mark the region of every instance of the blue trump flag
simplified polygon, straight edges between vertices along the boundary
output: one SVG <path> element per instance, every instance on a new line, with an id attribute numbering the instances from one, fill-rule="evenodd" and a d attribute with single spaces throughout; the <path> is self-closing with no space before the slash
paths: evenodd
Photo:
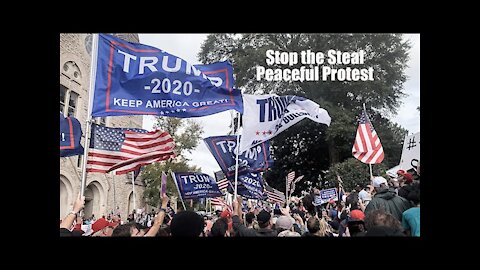
<path id="1" fill-rule="evenodd" d="M 99 34 L 97 66 L 92 115 L 94 117 L 126 115 L 156 115 L 183 118 L 204 116 L 232 109 L 243 113 L 243 102 L 240 90 L 234 89 L 233 68 L 229 62 L 220 62 L 208 65 L 191 65 L 182 59 L 157 48 L 141 44 L 131 43 L 110 35 Z"/>
<path id="2" fill-rule="evenodd" d="M 183 199 L 209 198 L 218 197 L 223 196 L 219 189 L 215 180 L 210 176 L 206 174 L 193 172 L 172 172 L 172 176 L 177 185 L 180 193 Z"/>
<path id="3" fill-rule="evenodd" d="M 80 143 L 82 135 L 82 131 L 80 122 L 76 118 L 72 117 L 64 117 L 62 113 L 60 113 L 60 157 L 65 157 L 77 155 L 82 155 L 84 152 L 84 148 Z"/>
<path id="4" fill-rule="evenodd" d="M 249 199 L 262 199 L 264 195 L 264 181 L 259 173 L 246 173 L 238 176 L 237 189 L 237 194 Z M 227 186 L 227 191 L 234 194 L 234 184 L 235 186 L 234 180 L 229 180 L 231 184 Z"/>
<path id="5" fill-rule="evenodd" d="M 236 144 L 237 136 L 215 136 L 203 139 L 206 144 L 227 178 L 232 179 L 235 175 L 235 171 L 236 161 L 235 163 Z M 256 146 L 251 148 L 239 155 L 239 167 L 238 171 L 239 175 L 251 172 L 258 172 L 263 171 L 274 165 L 270 155 L 270 148 L 269 141 L 266 141 Z"/>

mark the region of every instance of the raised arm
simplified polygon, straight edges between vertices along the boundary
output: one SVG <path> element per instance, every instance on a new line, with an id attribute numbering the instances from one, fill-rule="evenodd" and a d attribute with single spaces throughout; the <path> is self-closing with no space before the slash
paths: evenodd
<path id="1" fill-rule="evenodd" d="M 168 205 L 169 198 L 165 194 L 162 198 L 161 207 L 158 214 L 157 215 L 154 220 L 154 222 L 152 226 L 148 232 L 144 236 L 148 237 L 151 236 L 156 236 L 156 235 L 160 228 L 163 223 L 166 213 L 167 210 L 166 209 Z"/>
<path id="2" fill-rule="evenodd" d="M 85 197 L 79 194 L 75 202 L 74 203 L 73 210 L 69 212 L 67 216 L 63 219 L 61 225 L 60 223 L 60 228 L 64 228 L 70 230 L 72 226 L 74 221 L 77 217 L 78 213 L 84 208 L 85 201 Z"/>

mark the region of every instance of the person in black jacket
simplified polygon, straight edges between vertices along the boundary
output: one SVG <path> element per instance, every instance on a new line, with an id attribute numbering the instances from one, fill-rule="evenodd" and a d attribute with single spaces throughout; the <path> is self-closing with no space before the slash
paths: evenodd
<path id="1" fill-rule="evenodd" d="M 398 190 L 398 195 L 406 199 L 407 199 L 408 195 L 412 190 L 412 186 L 411 185 L 413 181 L 413 175 L 403 170 L 399 170 L 397 171 L 398 179 L 397 177 L 400 187 Z"/>
<path id="2" fill-rule="evenodd" d="M 378 176 L 373 178 L 373 185 L 376 192 L 372 200 L 367 206 L 365 210 L 365 215 L 374 210 L 381 209 L 390 214 L 400 221 L 402 220 L 402 213 L 413 205 L 406 199 L 402 197 L 397 195 L 393 189 L 389 189 L 386 179 L 380 176 Z"/>

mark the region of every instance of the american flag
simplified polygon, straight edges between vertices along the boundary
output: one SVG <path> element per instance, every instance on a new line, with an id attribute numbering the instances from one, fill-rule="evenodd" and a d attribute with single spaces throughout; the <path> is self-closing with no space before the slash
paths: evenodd
<path id="1" fill-rule="evenodd" d="M 288 186 L 290 186 L 292 181 L 294 180 L 295 176 L 295 171 L 291 171 L 293 172 L 288 173 L 287 178 L 287 182 Z"/>
<path id="2" fill-rule="evenodd" d="M 352 149 L 352 155 L 359 160 L 364 163 L 369 164 L 374 164 L 381 163 L 384 158 L 384 152 L 380 140 L 371 123 L 364 109 L 360 118 L 360 122 L 357 130 L 355 142 Z"/>
<path id="3" fill-rule="evenodd" d="M 265 192 L 267 196 L 267 201 L 269 201 L 273 203 L 279 203 L 283 205 L 285 202 L 285 194 L 267 185 L 265 185 Z"/>
<path id="4" fill-rule="evenodd" d="M 297 177 L 293 182 L 292 188 L 290 192 L 290 196 L 292 195 L 295 190 L 295 184 L 301 180 L 302 178 L 303 180 L 304 175 L 300 175 L 302 176 Z"/>
<path id="5" fill-rule="evenodd" d="M 212 205 L 217 205 L 222 206 L 227 205 L 224 199 L 220 197 L 215 197 L 217 198 L 211 198 L 210 200 Z"/>
<path id="6" fill-rule="evenodd" d="M 220 197 L 215 197 L 217 198 L 212 198 L 210 199 L 211 203 L 211 205 L 218 206 L 222 206 L 222 207 L 227 209 L 229 212 L 233 213 L 233 208 L 229 205 L 226 203 L 224 199 Z"/>
<path id="7" fill-rule="evenodd" d="M 229 182 L 226 178 L 218 181 L 217 182 L 217 183 L 219 190 L 222 190 L 228 187 L 229 183 Z"/>
<path id="8" fill-rule="evenodd" d="M 174 157 L 173 149 L 175 145 L 172 137 L 166 132 L 158 130 L 150 132 L 141 129 L 123 128 L 111 128 L 98 125 L 92 123 L 92 129 L 90 145 L 87 160 L 87 172 L 93 172 L 106 173 L 113 170 L 117 170 L 115 174 L 124 174 L 135 170 L 144 165 Z"/>
<path id="9" fill-rule="evenodd" d="M 295 171 L 293 171 L 289 173 L 288 174 L 286 178 L 287 182 L 286 187 L 286 194 L 289 194 L 290 189 L 291 185 L 292 182 L 295 177 Z"/>

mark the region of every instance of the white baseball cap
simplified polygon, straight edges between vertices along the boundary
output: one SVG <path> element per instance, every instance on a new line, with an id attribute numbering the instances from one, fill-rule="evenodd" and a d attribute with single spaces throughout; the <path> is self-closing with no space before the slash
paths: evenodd
<path id="1" fill-rule="evenodd" d="M 373 182 L 373 187 L 377 187 L 376 188 L 380 187 L 383 182 L 386 186 L 387 184 L 387 180 L 383 177 L 379 176 L 375 176 L 377 177 L 374 177 Z"/>

